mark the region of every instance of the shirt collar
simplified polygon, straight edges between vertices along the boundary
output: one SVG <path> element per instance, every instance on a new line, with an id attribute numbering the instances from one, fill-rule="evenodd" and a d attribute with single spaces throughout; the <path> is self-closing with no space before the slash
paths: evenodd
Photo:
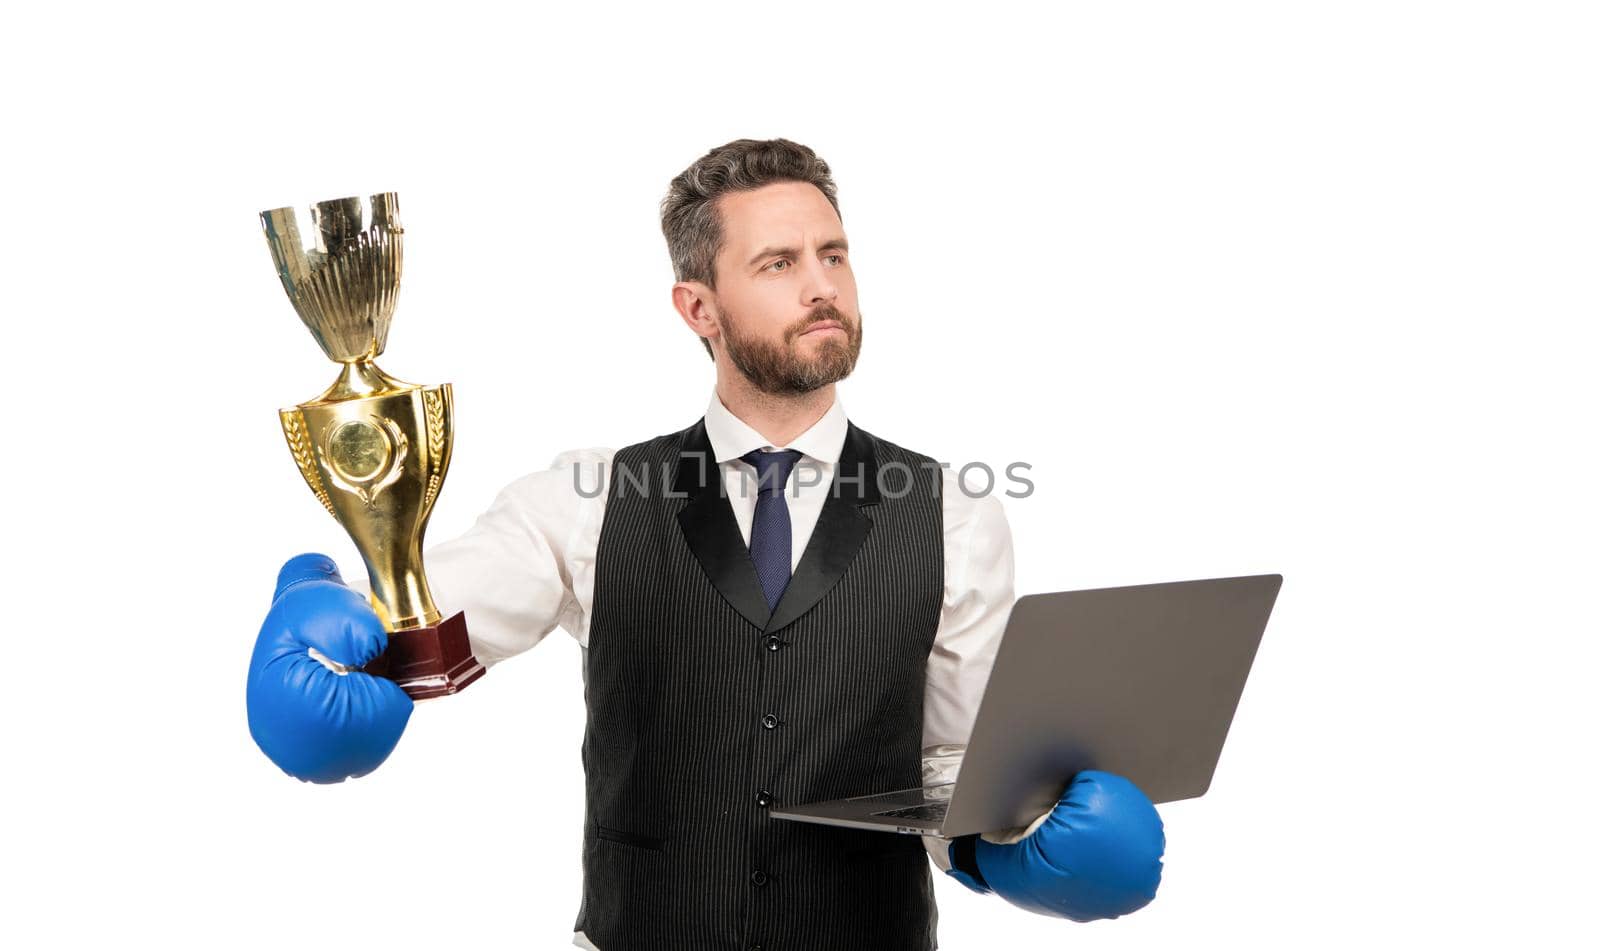
<path id="1" fill-rule="evenodd" d="M 769 441 L 724 406 L 714 388 L 705 416 L 705 429 L 717 463 L 738 458 L 751 450 L 778 448 L 794 449 L 818 462 L 837 463 L 846 436 L 848 421 L 836 391 L 834 401 L 825 414 L 803 433 L 797 436 L 786 447 L 773 447 Z"/>

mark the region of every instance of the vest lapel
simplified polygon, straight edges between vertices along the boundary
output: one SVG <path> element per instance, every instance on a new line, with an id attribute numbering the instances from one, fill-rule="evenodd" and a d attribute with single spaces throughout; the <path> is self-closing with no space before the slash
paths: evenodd
<path id="1" fill-rule="evenodd" d="M 803 555 L 765 627 L 769 633 L 787 626 L 813 607 L 842 576 L 859 551 L 873 523 L 860 508 L 879 502 L 876 460 L 867 438 L 852 424 L 847 424 L 847 433 L 829 491 Z"/>
<path id="2" fill-rule="evenodd" d="M 726 601 L 757 628 L 766 626 L 770 612 L 751 558 L 724 490 L 723 481 L 704 427 L 703 417 L 686 432 L 680 451 L 673 492 L 689 497 L 688 503 L 677 516 L 687 544 L 713 585 Z"/>
<path id="3" fill-rule="evenodd" d="M 749 553 L 728 500 L 702 419 L 685 432 L 674 481 L 674 492 L 689 498 L 677 517 L 688 545 L 715 588 L 732 607 L 759 629 L 771 632 L 785 627 L 813 607 L 840 579 L 860 549 L 873 523 L 860 508 L 880 502 L 876 459 L 867 437 L 850 422 L 832 483 L 804 553 L 775 609 L 770 613 Z"/>

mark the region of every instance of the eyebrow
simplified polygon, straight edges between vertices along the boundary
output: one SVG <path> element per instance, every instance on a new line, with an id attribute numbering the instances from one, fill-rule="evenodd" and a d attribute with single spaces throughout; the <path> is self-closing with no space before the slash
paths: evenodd
<path id="1" fill-rule="evenodd" d="M 748 265 L 753 265 L 767 258 L 777 256 L 798 256 L 799 249 L 791 247 L 768 247 L 763 249 L 749 260 Z M 848 241 L 842 237 L 829 240 L 818 247 L 819 252 L 834 250 L 849 251 Z"/>

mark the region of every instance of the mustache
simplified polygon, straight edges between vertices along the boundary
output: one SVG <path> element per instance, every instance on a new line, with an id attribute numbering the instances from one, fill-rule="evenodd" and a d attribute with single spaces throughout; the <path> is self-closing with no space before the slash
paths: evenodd
<path id="1" fill-rule="evenodd" d="M 818 323 L 826 321 L 835 321 L 848 330 L 853 329 L 855 322 L 838 310 L 834 305 L 825 303 L 813 310 L 810 315 L 796 327 L 793 334 L 798 335 L 803 333 L 812 326 Z"/>

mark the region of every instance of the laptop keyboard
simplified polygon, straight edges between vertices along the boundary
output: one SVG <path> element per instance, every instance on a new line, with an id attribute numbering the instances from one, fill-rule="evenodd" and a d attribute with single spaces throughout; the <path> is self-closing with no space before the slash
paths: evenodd
<path id="1" fill-rule="evenodd" d="M 921 805 L 873 813 L 874 817 L 897 818 L 932 821 L 941 821 L 946 817 L 949 802 L 945 800 Z"/>

